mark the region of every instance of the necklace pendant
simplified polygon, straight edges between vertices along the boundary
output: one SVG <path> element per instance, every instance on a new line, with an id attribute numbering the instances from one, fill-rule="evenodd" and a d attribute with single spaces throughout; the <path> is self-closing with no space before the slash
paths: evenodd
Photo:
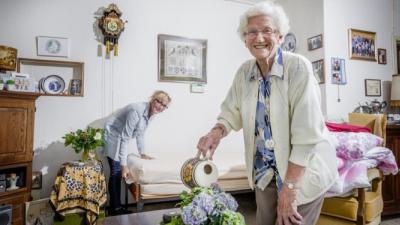
<path id="1" fill-rule="evenodd" d="M 273 149 L 275 145 L 274 141 L 272 140 L 274 139 L 267 139 L 269 140 L 265 140 L 265 147 L 269 149 Z"/>

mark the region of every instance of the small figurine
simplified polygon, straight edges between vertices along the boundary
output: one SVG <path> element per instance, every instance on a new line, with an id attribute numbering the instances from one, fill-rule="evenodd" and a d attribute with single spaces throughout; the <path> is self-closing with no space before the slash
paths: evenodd
<path id="1" fill-rule="evenodd" d="M 15 174 L 17 173 L 12 173 L 9 175 L 11 176 L 6 179 L 10 182 L 10 187 L 6 189 L 9 190 L 14 190 L 19 188 L 20 187 L 16 186 L 17 181 L 19 178 L 20 177 Z"/>

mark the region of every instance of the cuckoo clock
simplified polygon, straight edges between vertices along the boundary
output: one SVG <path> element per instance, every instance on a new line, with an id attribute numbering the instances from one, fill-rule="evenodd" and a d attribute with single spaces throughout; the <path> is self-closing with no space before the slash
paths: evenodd
<path id="1" fill-rule="evenodd" d="M 106 47 L 106 53 L 109 55 L 110 51 L 114 50 L 114 56 L 118 56 L 118 40 L 120 36 L 120 35 L 124 29 L 124 21 L 122 21 L 120 17 L 121 17 L 122 13 L 115 4 L 110 4 L 104 11 L 103 15 L 99 20 L 99 26 L 102 31 L 104 38 L 103 42 Z"/>

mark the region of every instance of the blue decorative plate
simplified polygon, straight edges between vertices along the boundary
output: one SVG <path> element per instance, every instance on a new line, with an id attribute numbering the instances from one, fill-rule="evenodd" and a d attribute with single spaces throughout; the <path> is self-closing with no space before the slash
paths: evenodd
<path id="1" fill-rule="evenodd" d="M 56 75 L 49 75 L 42 81 L 41 86 L 45 93 L 50 94 L 59 94 L 63 92 L 65 88 L 65 81 L 60 76 Z"/>

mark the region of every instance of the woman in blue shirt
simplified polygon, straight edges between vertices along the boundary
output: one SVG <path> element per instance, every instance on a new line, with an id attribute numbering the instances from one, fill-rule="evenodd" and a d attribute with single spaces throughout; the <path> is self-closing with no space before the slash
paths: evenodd
<path id="1" fill-rule="evenodd" d="M 137 148 L 141 158 L 144 159 L 154 159 L 146 154 L 145 155 L 144 142 L 144 133 L 147 127 L 156 114 L 160 113 L 167 109 L 171 99 L 167 93 L 163 91 L 155 91 L 151 97 L 149 102 L 132 103 L 119 110 L 108 119 L 105 125 L 105 152 L 110 168 L 109 190 L 110 198 L 110 215 L 128 214 L 130 211 L 122 208 L 120 199 L 121 183 L 121 177 L 126 179 L 129 172 L 127 165 L 128 147 L 129 140 L 136 138 Z"/>

